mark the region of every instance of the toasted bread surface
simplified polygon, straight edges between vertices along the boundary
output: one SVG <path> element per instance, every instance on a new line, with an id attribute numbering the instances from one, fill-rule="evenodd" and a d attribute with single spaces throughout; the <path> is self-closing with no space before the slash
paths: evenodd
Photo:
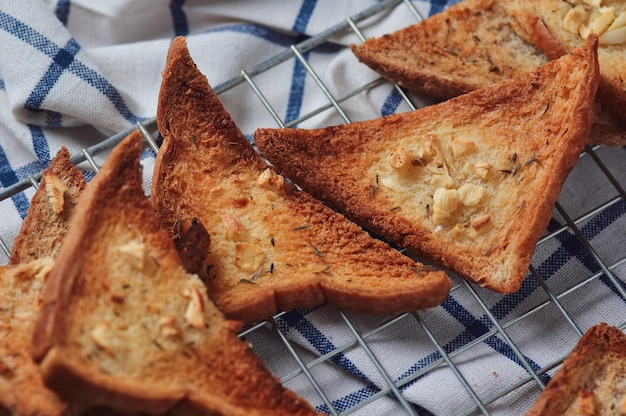
<path id="1" fill-rule="evenodd" d="M 0 298 L 2 304 L 0 308 L 0 413 L 4 410 L 11 415 L 27 415 L 50 416 L 62 414 L 66 409 L 66 405 L 57 394 L 45 387 L 38 368 L 31 358 L 30 345 L 44 285 L 53 262 L 52 257 L 45 257 L 28 263 L 0 268 Z"/>
<path id="2" fill-rule="evenodd" d="M 598 57 L 601 74 L 597 97 L 604 107 L 614 112 L 626 124 L 626 0 L 607 0 L 595 2 L 571 2 L 556 0 L 505 0 L 511 13 L 517 20 L 519 28 L 518 32 L 539 48 L 551 59 L 561 56 L 581 45 L 591 30 L 599 37 Z M 602 24 L 603 19 L 607 24 Z"/>
<path id="3" fill-rule="evenodd" d="M 448 99 L 496 83 L 505 79 L 518 77 L 538 68 L 548 62 L 549 58 L 523 35 L 520 25 L 513 16 L 512 7 L 507 0 L 465 0 L 416 24 L 381 37 L 368 39 L 360 45 L 352 45 L 352 50 L 359 60 L 386 78 L 408 89 L 428 94 L 440 99 Z M 613 113 L 605 103 L 597 102 L 594 109 L 594 119 L 588 143 L 617 146 L 626 144 L 626 123 Z"/>
<path id="4" fill-rule="evenodd" d="M 35 323 L 48 272 L 65 235 L 77 201 L 86 184 L 82 175 L 71 162 L 69 151 L 62 147 L 44 172 L 39 186 L 35 193 L 19 234 L 13 245 L 8 267 L 2 269 L 3 276 L 0 282 L 0 296 L 3 305 L 0 309 L 0 369 L 0 407 L 15 415 L 43 415 L 76 414 L 77 410 L 65 404 L 58 395 L 44 385 L 39 369 L 31 357 L 30 348 Z"/>
<path id="5" fill-rule="evenodd" d="M 359 60 L 389 79 L 408 89 L 426 93 L 441 99 L 448 99 L 503 80 L 523 75 L 548 62 L 548 58 L 534 46 L 520 38 L 513 29 L 514 19 L 507 13 L 499 0 L 465 0 L 417 24 L 403 28 L 391 34 L 369 39 L 359 45 L 351 45 L 353 51 Z"/>
<path id="6" fill-rule="evenodd" d="M 66 232 L 68 223 L 80 194 L 85 186 L 85 179 L 71 161 L 69 151 L 63 147 L 59 151 L 48 167 L 44 172 L 38 188 L 32 198 L 28 213 L 23 222 L 20 233 L 16 238 L 12 247 L 9 261 L 10 265 L 24 263 L 47 256 L 54 256 L 58 250 Z"/>
<path id="7" fill-rule="evenodd" d="M 171 46 L 160 94 L 157 121 L 164 141 L 156 160 L 151 198 L 164 226 L 173 236 L 185 231 L 193 218 L 197 218 L 211 235 L 211 249 L 204 266 L 209 292 L 220 309 L 229 317 L 250 323 L 269 317 L 279 311 L 318 305 L 326 301 L 340 308 L 390 314 L 436 306 L 447 297 L 451 282 L 443 272 L 427 270 L 382 242 L 372 238 L 358 226 L 292 186 L 264 162 L 245 138 L 193 62 L 183 38 L 176 38 Z"/>
<path id="8" fill-rule="evenodd" d="M 45 382 L 64 398 L 85 407 L 105 405 L 122 412 L 243 415 L 266 414 L 315 414 L 308 403 L 282 387 L 234 332 L 238 325 L 226 320 L 208 298 L 203 284 L 195 275 L 187 274 L 168 234 L 162 229 L 143 190 L 139 161 L 141 136 L 135 131 L 114 149 L 99 172 L 86 188 L 77 206 L 68 232 L 52 269 L 44 293 L 42 309 L 33 335 L 33 356 L 39 363 Z"/>
<path id="9" fill-rule="evenodd" d="M 304 189 L 371 231 L 401 246 L 435 259 L 469 279 L 499 292 L 511 292 L 518 289 L 528 267 L 538 239 L 550 219 L 555 201 L 565 179 L 583 148 L 591 126 L 592 104 L 598 81 L 596 43 L 590 39 L 583 47 L 525 76 L 484 88 L 436 105 L 409 112 L 376 119 L 319 129 L 257 129 L 254 142 L 277 169 Z"/>
<path id="10" fill-rule="evenodd" d="M 626 335 L 616 327 L 602 323 L 589 328 L 559 368 L 542 393 L 526 414 L 528 416 L 587 415 L 622 415 L 626 410 Z"/>

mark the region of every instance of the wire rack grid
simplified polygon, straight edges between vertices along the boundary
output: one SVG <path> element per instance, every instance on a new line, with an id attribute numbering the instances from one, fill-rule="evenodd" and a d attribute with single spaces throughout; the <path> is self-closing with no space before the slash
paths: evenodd
<path id="1" fill-rule="evenodd" d="M 525 409 L 532 403 L 579 337 L 593 324 L 606 320 L 622 329 L 626 328 L 626 290 L 623 282 L 626 277 L 626 248 L 612 246 L 610 234 L 624 234 L 626 223 L 606 220 L 626 211 L 626 171 L 623 167 L 626 157 L 625 148 L 587 147 L 568 180 L 556 205 L 553 220 L 540 241 L 522 290 L 536 293 L 531 299 L 520 302 L 516 295 L 499 295 L 473 285 L 455 276 L 450 298 L 464 299 L 464 315 L 476 317 L 473 322 L 464 322 L 470 330 L 462 340 L 452 340 L 446 328 L 450 326 L 450 315 L 459 303 L 448 302 L 437 308 L 385 318 L 375 318 L 334 310 L 334 324 L 346 335 L 329 350 L 312 353 L 293 340 L 285 323 L 290 317 L 282 313 L 267 321 L 246 329 L 239 335 L 252 342 L 255 351 L 288 387 L 293 380 L 305 378 L 308 388 L 297 391 L 317 404 L 318 410 L 332 415 L 373 414 L 369 409 L 380 400 L 393 401 L 392 414 L 431 414 L 425 407 L 415 405 L 405 394 L 418 383 L 424 395 L 449 394 L 464 396 L 463 405 L 445 414 L 509 414 L 505 409 Z M 335 37 L 349 32 L 362 40 L 366 38 L 360 28 L 370 19 L 400 7 L 421 21 L 421 15 L 410 1 L 389 0 L 383 1 L 300 43 L 295 44 L 251 69 L 245 69 L 228 81 L 215 87 L 215 92 L 220 95 L 240 86 L 251 89 L 275 123 L 281 127 L 292 127 L 331 110 L 345 123 L 352 121 L 344 107 L 345 102 L 387 82 L 379 78 L 340 96 L 334 95 L 304 55 Z M 285 121 L 273 107 L 257 78 L 288 61 L 298 61 L 327 99 L 327 103 L 291 121 Z M 333 393 L 334 384 L 360 378 L 341 365 L 341 358 L 356 351 L 367 359 L 380 380 L 376 388 L 357 400 L 339 400 Z M 387 342 L 398 342 L 398 334 L 414 333 L 413 339 L 403 339 L 405 354 L 410 355 L 416 344 L 433 352 L 415 370 L 401 377 L 388 369 L 395 357 L 385 356 Z M 130 129 L 72 156 L 72 161 L 97 171 L 99 166 L 93 157 L 106 154 L 128 134 Z M 498 374 L 487 364 L 483 374 L 477 375 L 471 363 L 477 357 L 488 363 L 501 355 L 504 349 L 520 371 L 516 377 L 499 380 Z M 9 204 L 12 196 L 36 188 L 41 172 L 0 191 L 0 204 Z M 158 152 L 158 133 L 153 118 L 137 125 L 152 152 Z M 563 257 L 579 259 L 565 273 L 550 266 L 547 257 L 563 251 L 558 247 L 566 247 Z M 601 195 L 588 195 L 569 191 L 587 179 L 591 170 L 602 186 L 590 182 L 590 191 L 601 188 Z M 426 379 L 446 371 L 458 389 L 443 392 L 437 383 L 429 384 Z M 267 336 L 278 342 L 289 362 L 282 360 L 275 364 L 277 351 L 265 352 L 262 345 Z M 533 359 L 536 346 L 550 344 L 548 356 L 540 363 Z M 341 376 L 328 382 L 319 369 L 326 366 L 335 367 Z M 395 85 L 397 92 L 410 109 L 418 107 L 410 95 Z M 599 228 L 610 236 L 597 240 L 591 230 Z M 11 245 L 0 239 L 0 247 L 8 257 Z M 550 336 L 556 326 L 559 334 L 569 333 L 566 339 Z M 490 353 L 476 352 L 488 345 Z M 597 285 L 607 289 L 595 294 Z M 508 308 L 516 313 L 502 313 Z M 514 308 L 506 305 L 516 303 Z"/>

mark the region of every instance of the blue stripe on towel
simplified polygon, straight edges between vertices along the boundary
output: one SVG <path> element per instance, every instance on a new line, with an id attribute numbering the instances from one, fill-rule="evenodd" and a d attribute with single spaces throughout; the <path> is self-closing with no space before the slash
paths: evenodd
<path id="1" fill-rule="evenodd" d="M 187 17 L 183 7 L 185 0 L 171 0 L 169 7 L 171 13 L 175 36 L 185 36 L 189 34 L 189 30 Z"/>
<path id="2" fill-rule="evenodd" d="M 395 113 L 398 109 L 403 100 L 402 97 L 396 88 L 392 88 L 390 93 L 384 102 L 381 109 L 381 115 L 384 116 L 390 115 Z"/>
<path id="3" fill-rule="evenodd" d="M 61 21 L 64 26 L 67 26 L 68 19 L 70 11 L 70 4 L 71 4 L 70 0 L 58 0 L 55 12 L 56 17 Z"/>
<path id="4" fill-rule="evenodd" d="M 33 148 L 38 159 L 46 166 L 47 166 L 50 160 L 50 151 L 48 143 L 44 135 L 42 128 L 38 126 L 32 125 L 28 125 L 29 130 L 30 130 Z"/>
<path id="5" fill-rule="evenodd" d="M 132 124 L 142 120 L 131 112 L 117 90 L 103 77 L 95 71 L 80 62 L 75 58 L 80 50 L 78 43 L 73 39 L 69 40 L 65 46 L 61 48 L 41 34 L 23 23 L 5 13 L 0 12 L 0 28 L 5 31 L 37 49 L 53 59 L 50 66 L 27 100 L 26 107 L 33 110 L 38 110 L 47 96 L 63 73 L 68 71 L 86 82 L 107 97 L 121 115 Z"/>
<path id="6" fill-rule="evenodd" d="M 293 31 L 300 33 L 305 33 L 308 24 L 318 1 L 314 0 L 303 0 L 302 4 L 293 26 Z"/>

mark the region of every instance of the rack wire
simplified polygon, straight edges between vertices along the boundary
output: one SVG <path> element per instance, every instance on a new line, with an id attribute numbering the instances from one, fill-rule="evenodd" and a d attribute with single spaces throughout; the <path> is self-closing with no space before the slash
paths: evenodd
<path id="1" fill-rule="evenodd" d="M 559 199 L 567 199 L 567 206 L 580 208 L 566 210 L 560 202 L 556 204 L 553 222 L 536 247 L 567 243 L 576 256 L 594 265 L 590 273 L 578 278 L 565 279 L 542 267 L 542 259 L 537 253 L 526 277 L 529 286 L 536 287 L 542 293 L 512 316 L 500 317 L 494 305 L 505 304 L 508 298 L 477 287 L 453 276 L 452 296 L 470 299 L 482 319 L 480 323 L 482 329 L 464 342 L 452 345 L 441 328 L 449 325 L 444 307 L 375 320 L 369 325 L 363 325 L 364 318 L 336 310 L 337 322 L 349 336 L 329 351 L 313 355 L 288 336 L 281 321 L 286 317 L 284 313 L 241 332 L 240 337 L 254 340 L 269 336 L 279 340 L 294 363 L 288 369 L 268 367 L 279 374 L 285 386 L 297 378 L 305 377 L 312 388 L 310 392 L 296 391 L 321 404 L 317 408 L 331 415 L 369 414 L 368 406 L 379 400 L 392 400 L 396 405 L 393 414 L 431 414 L 408 401 L 404 393 L 410 386 L 436 372 L 449 371 L 460 389 L 454 393 L 468 396 L 467 405 L 458 414 L 495 414 L 515 402 L 522 409 L 535 399 L 576 341 L 590 325 L 608 318 L 602 311 L 602 305 L 626 305 L 626 248 L 596 243 L 586 230 L 587 226 L 611 211 L 626 212 L 626 168 L 626 150 L 622 148 L 587 147 L 567 182 L 583 180 L 590 169 L 598 169 L 611 190 L 604 199 L 589 205 L 586 194 L 567 195 L 568 183 Z M 345 123 L 352 121 L 342 107 L 343 102 L 388 81 L 377 79 L 339 97 L 334 96 L 304 55 L 337 35 L 352 33 L 362 40 L 366 38 L 359 26 L 367 19 L 384 14 L 397 7 L 405 7 L 418 21 L 423 18 L 409 0 L 384 0 L 308 39 L 291 47 L 250 69 L 245 69 L 228 81 L 215 87 L 214 91 L 219 95 L 240 85 L 250 88 L 279 127 L 294 126 L 328 110 L 335 111 Z M 254 79 L 289 60 L 300 62 L 329 102 L 290 122 L 284 122 Z M 352 406 L 339 405 L 330 392 L 332 387 L 319 378 L 318 366 L 342 367 L 336 364 L 342 356 L 358 349 L 369 359 L 382 380 L 381 387 L 363 400 L 356 400 Z M 480 380 L 465 369 L 465 356 L 481 346 L 499 341 L 523 370 L 516 379 L 494 384 L 493 388 L 479 390 Z M 406 377 L 393 376 L 387 368 L 390 358 L 383 353 L 386 340 L 392 342 L 397 327 L 412 327 L 421 343 L 429 344 L 433 352 L 432 359 Z M 550 362 L 539 366 L 529 360 L 529 349 L 533 344 L 528 338 L 547 338 L 542 316 L 569 328 L 574 341 L 556 343 Z M 105 155 L 132 130 L 128 129 L 72 156 L 72 160 L 76 165 L 86 162 L 97 172 L 98 166 L 93 156 Z M 40 172 L 0 191 L 0 204 L 10 203 L 11 196 L 36 187 L 41 176 Z M 154 154 L 158 151 L 156 123 L 154 117 L 137 125 Z M 610 289 L 604 298 L 588 298 L 592 287 L 600 282 Z M 624 222 L 617 222 L 609 225 L 610 232 L 623 234 L 626 230 Z M 409 95 L 396 86 L 398 92 L 410 109 L 416 107 Z M 582 315 L 576 305 L 582 303 L 597 313 Z M 623 330 L 626 326 L 626 317 L 611 323 Z M 269 357 L 257 343 L 254 349 L 266 361 Z M 0 239 L 0 249 L 9 255 L 10 245 Z M 355 376 L 341 370 L 346 378 Z M 425 390 L 437 387 L 426 385 Z"/>

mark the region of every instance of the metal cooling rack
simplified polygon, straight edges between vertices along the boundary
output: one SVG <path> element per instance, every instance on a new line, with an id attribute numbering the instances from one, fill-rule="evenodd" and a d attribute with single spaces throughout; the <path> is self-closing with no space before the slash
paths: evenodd
<path id="1" fill-rule="evenodd" d="M 600 279 L 613 288 L 613 296 L 626 300 L 624 285 L 616 275 L 615 270 L 626 265 L 626 249 L 619 248 L 617 256 L 608 256 L 592 243 L 581 229 L 583 224 L 616 204 L 624 204 L 626 196 L 622 183 L 626 182 L 621 172 L 605 162 L 607 149 L 600 147 L 588 147 L 578 160 L 600 170 L 611 185 L 614 195 L 601 203 L 574 213 L 568 212 L 557 202 L 555 212 L 563 225 L 550 228 L 539 241 L 538 246 L 548 244 L 566 234 L 573 234 L 581 245 L 584 255 L 594 260 L 600 269 L 585 278 L 557 288 L 548 281 L 552 276 L 531 266 L 527 279 L 534 279 L 545 294 L 544 300 L 535 303 L 511 319 L 501 320 L 492 313 L 486 304 L 499 296 L 453 277 L 455 284 L 451 293 L 472 297 L 482 314 L 488 318 L 488 332 L 452 350 L 447 350 L 438 338 L 438 327 L 445 324 L 441 318 L 446 314 L 437 308 L 427 311 L 403 314 L 389 319 L 363 331 L 359 330 L 350 316 L 342 311 L 335 311 L 352 339 L 326 354 L 312 358 L 303 355 L 302 350 L 284 334 L 278 322 L 281 314 L 268 321 L 247 329 L 241 333 L 242 337 L 253 336 L 256 331 L 267 330 L 280 341 L 296 363 L 296 369 L 280 376 L 284 384 L 297 377 L 305 377 L 332 415 L 360 413 L 369 404 L 384 397 L 395 399 L 406 414 L 417 415 L 421 412 L 404 398 L 402 390 L 418 379 L 438 369 L 445 368 L 453 373 L 463 390 L 453 394 L 465 394 L 471 398 L 470 405 L 461 414 L 491 414 L 502 399 L 513 401 L 525 396 L 527 402 L 532 402 L 544 387 L 548 376 L 553 373 L 570 349 L 562 349 L 556 353 L 553 362 L 538 369 L 531 365 L 512 335 L 516 326 L 532 324 L 537 315 L 551 310 L 555 320 L 562 320 L 579 338 L 584 331 L 566 305 L 571 297 L 584 299 L 587 287 Z M 397 7 L 405 7 L 419 22 L 422 18 L 413 4 L 407 0 L 389 0 L 383 1 L 308 39 L 291 47 L 250 69 L 246 70 L 224 83 L 213 88 L 218 95 L 242 84 L 252 90 L 279 127 L 296 125 L 326 110 L 335 111 L 346 123 L 351 121 L 342 108 L 342 102 L 387 81 L 379 79 L 340 97 L 335 97 L 303 55 L 335 36 L 353 32 L 361 40 L 366 39 L 358 26 L 367 19 L 384 14 Z M 282 62 L 298 60 L 328 99 L 328 104 L 312 111 L 289 123 L 284 123 L 255 82 L 255 77 L 272 69 Z M 388 386 L 348 409 L 339 412 L 327 392 L 327 386 L 315 376 L 317 366 L 332 363 L 335 357 L 357 348 L 363 350 Z M 462 370 L 459 363 L 464 354 L 494 336 L 505 342 L 527 373 L 512 383 L 500 386 L 487 394 L 479 394 Z M 408 377 L 396 381 L 385 369 L 385 357 L 374 353 L 370 341 L 407 322 L 419 329 L 439 357 Z M 95 155 L 105 155 L 133 129 L 128 129 L 72 156 L 74 164 L 86 163 L 97 172 L 98 166 L 94 159 Z M 10 198 L 18 193 L 37 187 L 41 172 L 0 191 L 0 212 L 2 204 L 11 203 Z M 158 149 L 155 118 L 151 118 L 136 126 L 142 133 L 148 146 L 156 153 Z M 408 95 L 396 87 L 409 108 L 416 108 Z M 0 239 L 0 248 L 9 256 L 10 245 Z M 624 167 L 626 152 L 620 147 L 618 159 Z M 575 195 L 583 207 L 586 195 Z M 616 326 L 626 329 L 626 317 Z"/>

